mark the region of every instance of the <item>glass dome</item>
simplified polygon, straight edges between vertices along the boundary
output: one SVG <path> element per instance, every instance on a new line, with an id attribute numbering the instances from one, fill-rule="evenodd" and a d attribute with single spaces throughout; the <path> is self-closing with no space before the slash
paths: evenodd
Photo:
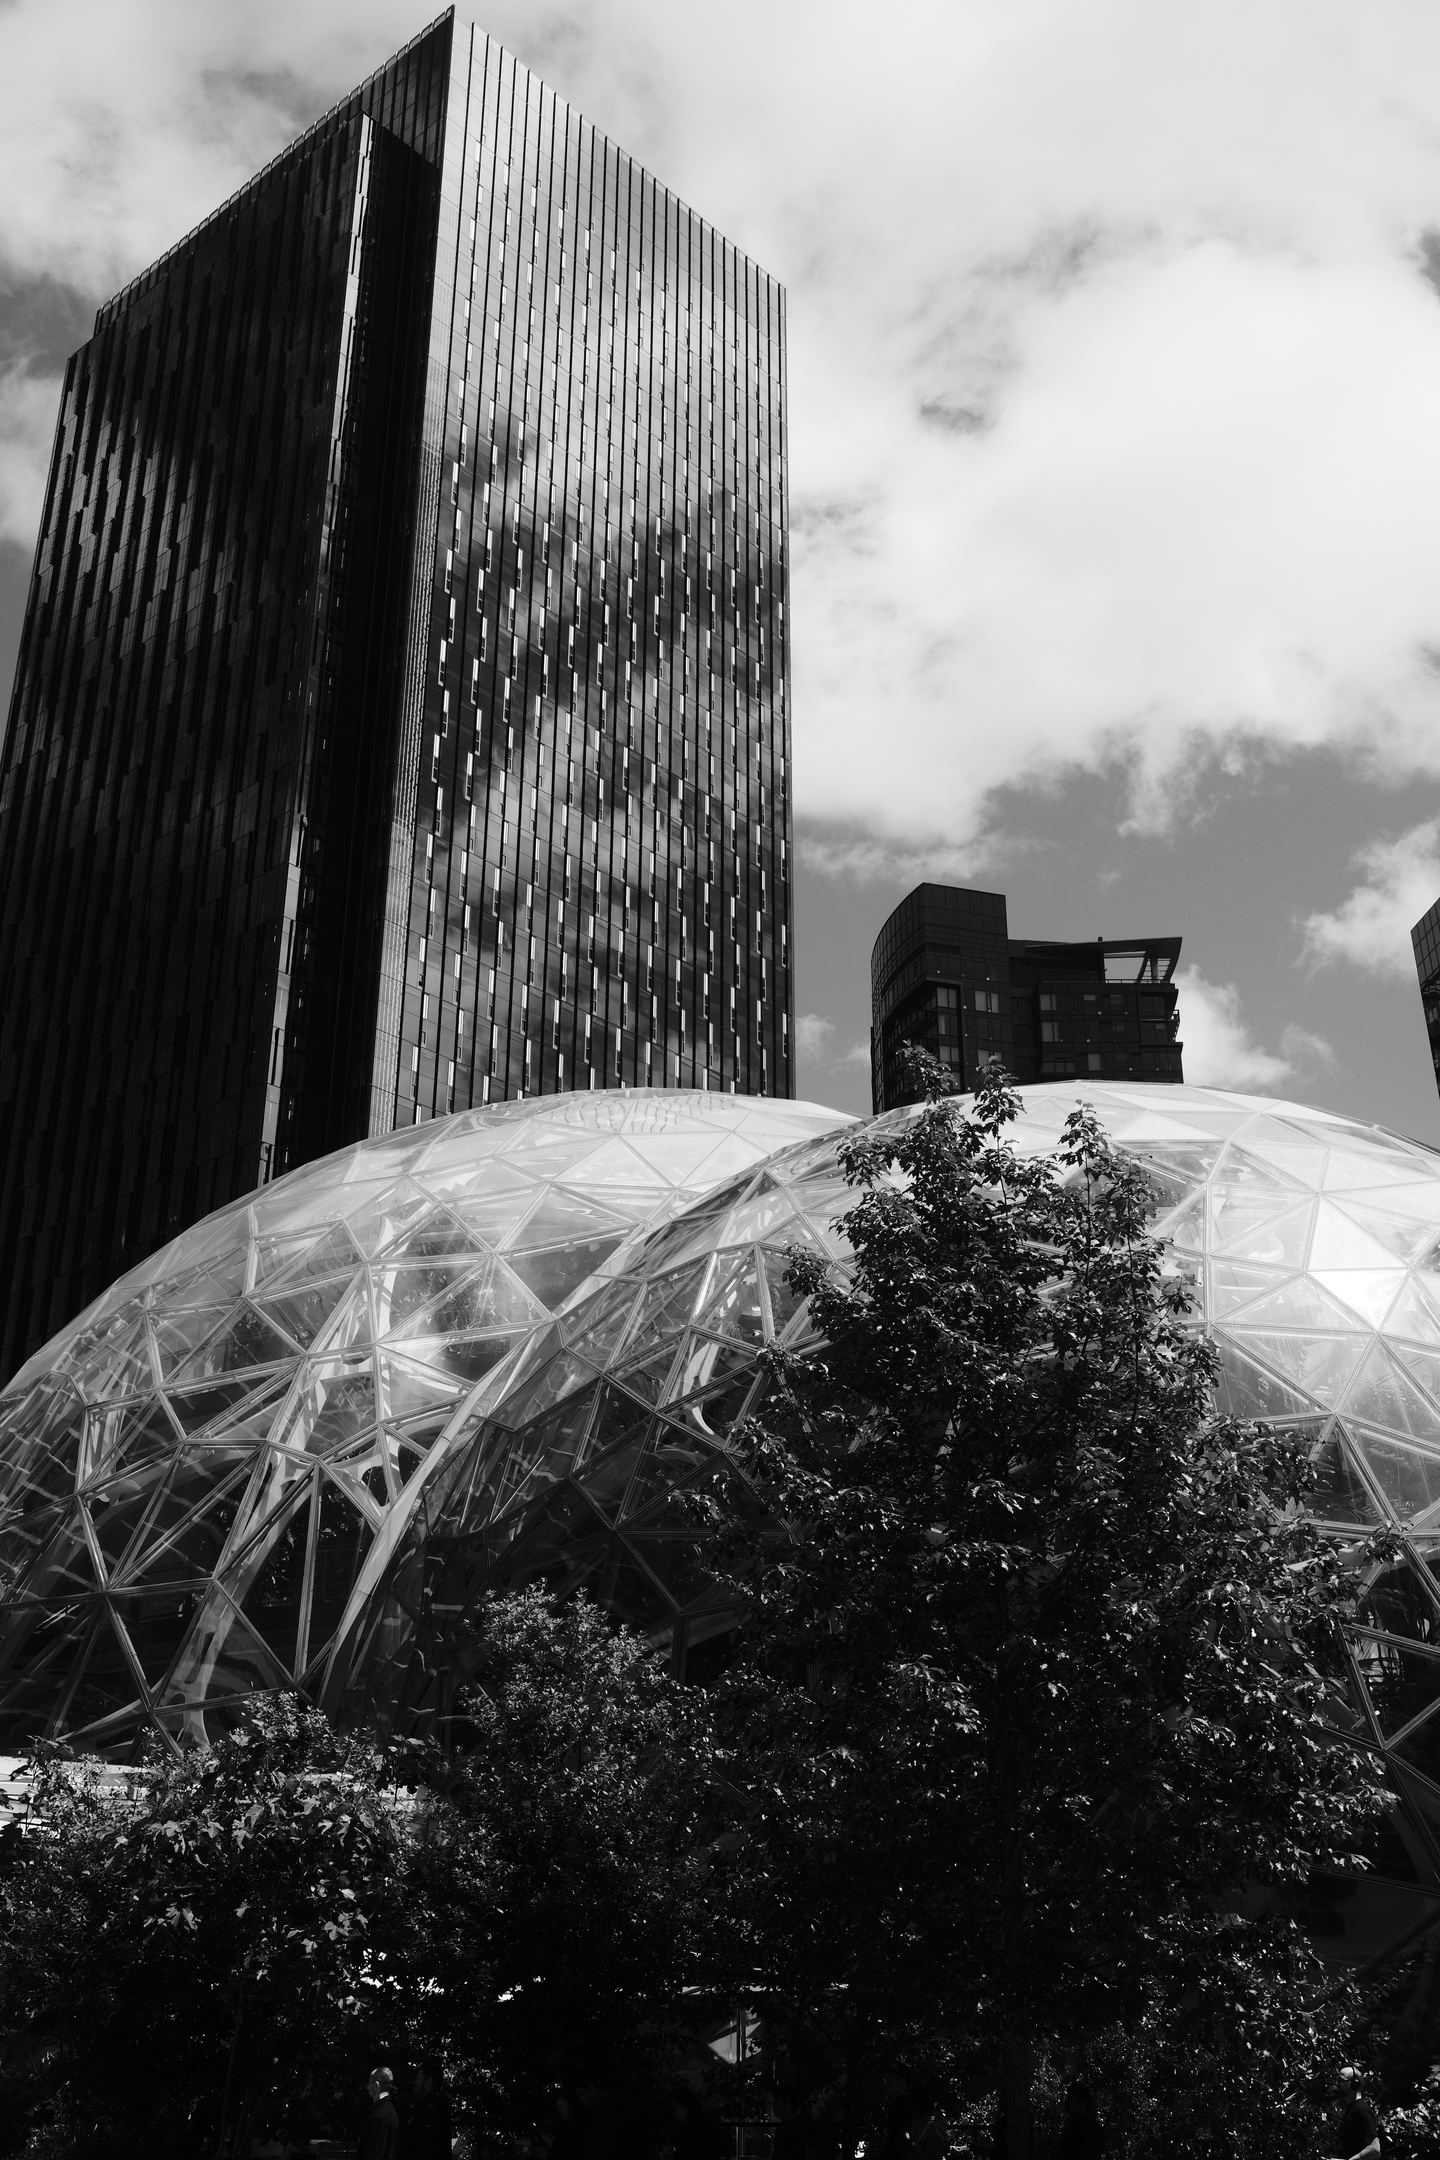
<path id="1" fill-rule="evenodd" d="M 748 1502 L 743 1478 L 726 1454 L 726 1430 L 754 1404 L 759 1347 L 774 1336 L 804 1342 L 808 1318 L 784 1283 L 787 1247 L 811 1242 L 843 1263 L 847 1250 L 833 1223 L 855 1198 L 838 1171 L 839 1134 L 786 1147 L 715 1190 L 682 1216 L 618 1249 L 593 1283 L 467 1401 L 383 1568 L 350 1609 L 345 1676 L 333 1669 L 332 1701 L 347 1687 L 381 1719 L 442 1717 L 466 1658 L 465 1613 L 488 1588 L 543 1578 L 560 1591 L 580 1587 L 691 1658 L 732 1619 L 710 1582 L 676 1490 L 697 1480 L 723 1478 L 736 1507 Z M 1345 1543 L 1390 1525 L 1393 1556 L 1371 1567 L 1362 1624 L 1353 1631 L 1355 1738 L 1383 1750 L 1408 1809 L 1400 1826 L 1419 1872 L 1432 1876 L 1430 1837 L 1440 1838 L 1440 1154 L 1377 1128 L 1277 1100 L 1172 1085 L 1059 1083 L 1026 1088 L 1013 1142 L 1022 1154 L 1048 1153 L 1077 1102 L 1091 1102 L 1120 1148 L 1144 1160 L 1158 1196 L 1155 1224 L 1197 1292 L 1196 1324 L 1208 1327 L 1219 1346 L 1221 1408 L 1301 1431 L 1316 1463 L 1315 1514 Z"/>
<path id="2" fill-rule="evenodd" d="M 808 1104 L 701 1093 L 603 1092 L 499 1105 L 374 1139 L 303 1168 L 203 1221 L 128 1275 L 30 1360 L 0 1398 L 0 1741 L 12 1747 L 49 1732 L 91 1749 L 123 1750 L 142 1726 L 199 1733 L 252 1691 L 299 1684 L 319 1695 L 344 1684 L 351 1606 L 375 1584 L 485 1375 L 502 1376 L 617 1251 L 783 1148 L 846 1121 Z"/>
<path id="3" fill-rule="evenodd" d="M 442 1719 L 465 1666 L 469 1611 L 488 1588 L 536 1579 L 590 1593 L 693 1663 L 730 1620 L 675 1493 L 698 1479 L 722 1480 L 735 1507 L 751 1504 L 726 1436 L 754 1401 L 761 1345 L 805 1339 L 809 1319 L 784 1282 L 787 1250 L 807 1241 L 845 1263 L 836 1220 L 854 1200 L 837 1163 L 846 1119 L 811 1105 L 657 1092 L 538 1099 L 424 1125 L 311 1165 L 201 1224 L 125 1279 L 40 1353 L 0 1397 L 0 1745 L 50 1733 L 119 1754 L 147 1724 L 175 1735 L 215 1729 L 251 1691 L 299 1684 L 330 1708 L 411 1727 Z M 1049 1152 L 1075 1103 L 1091 1101 L 1119 1146 L 1147 1162 L 1162 1232 L 1220 1349 L 1222 1407 L 1301 1430 L 1317 1464 L 1316 1516 L 1345 1542 L 1389 1526 L 1391 1556 L 1371 1566 L 1363 1623 L 1352 1632 L 1355 1733 L 1387 1756 L 1417 1853 L 1440 1827 L 1440 1154 L 1380 1129 L 1282 1101 L 1172 1085 L 1060 1083 L 1026 1088 L 1013 1143 L 1026 1154 Z"/>

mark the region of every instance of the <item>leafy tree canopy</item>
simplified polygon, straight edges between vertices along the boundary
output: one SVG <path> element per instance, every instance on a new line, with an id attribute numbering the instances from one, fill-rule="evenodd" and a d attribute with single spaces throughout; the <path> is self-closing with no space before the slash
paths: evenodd
<path id="1" fill-rule="evenodd" d="M 808 2059 L 793 2102 L 829 2114 L 846 2151 L 886 2133 L 903 2073 L 998 2090 L 1007 2153 L 1028 2154 L 1036 2051 L 1073 2049 L 1116 2025 L 1146 2036 L 1151 2077 L 1171 2076 L 1177 2151 L 1194 2129 L 1178 2099 L 1187 2063 L 1224 2061 L 1224 2091 L 1208 2100 L 1274 2152 L 1314 2127 L 1298 2092 L 1324 2064 L 1326 2016 L 1308 2011 L 1320 1976 L 1299 1929 L 1278 1913 L 1241 1920 L 1241 1886 L 1284 1888 L 1350 1863 L 1379 1799 L 1363 1759 L 1336 1743 L 1326 1713 L 1342 1696 L 1339 1618 L 1353 1610 L 1353 1580 L 1300 1513 L 1308 1480 L 1305 1437 L 1235 1425 L 1211 1413 L 1212 1349 L 1186 1322 L 1186 1290 L 1146 1228 L 1153 1202 L 1143 1170 L 1117 1152 L 1088 1109 L 1070 1117 L 1054 1157 L 1020 1159 L 1005 1140 L 1017 1101 L 998 1076 L 965 1109 L 942 1101 L 849 1143 L 851 1280 L 798 1252 L 790 1281 L 809 1296 L 824 1348 L 773 1358 L 771 1394 L 738 1448 L 771 1527 L 712 1516 L 724 1568 L 752 1614 L 719 1704 L 748 1815 L 727 1886 L 731 1960 Z"/>

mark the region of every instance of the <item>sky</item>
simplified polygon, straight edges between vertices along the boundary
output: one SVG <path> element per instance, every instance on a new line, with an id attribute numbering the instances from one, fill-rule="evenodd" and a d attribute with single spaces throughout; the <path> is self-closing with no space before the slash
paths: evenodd
<path id="1" fill-rule="evenodd" d="M 921 877 L 1004 891 L 1012 936 L 1179 935 L 1186 1079 L 1300 1098 L 1440 1142 L 1408 927 L 1440 894 L 1440 12 L 1427 0 L 1206 0 L 893 0 L 882 14 L 847 1 L 495 0 L 481 24 L 788 287 L 799 1093 L 851 1110 L 869 1108 L 869 952 L 885 915 Z M 382 0 L 0 0 L 0 544 L 0 686 L 11 679 L 65 356 L 88 335 L 93 309 L 421 27 L 424 10 Z"/>

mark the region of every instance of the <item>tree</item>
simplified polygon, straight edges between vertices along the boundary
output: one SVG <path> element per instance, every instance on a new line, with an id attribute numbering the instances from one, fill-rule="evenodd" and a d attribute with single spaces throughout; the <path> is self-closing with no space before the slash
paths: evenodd
<path id="1" fill-rule="evenodd" d="M 288 2105 L 327 2056 L 341 2055 L 360 2038 L 380 1992 L 378 1966 L 395 1937 L 398 1831 L 373 1748 L 337 1735 L 320 1715 L 284 1698 L 253 1702 L 238 1728 L 206 1755 L 167 1756 L 120 1777 L 52 1757 L 39 1769 L 30 1830 L 0 1886 L 0 2019 L 12 2052 L 22 2046 L 31 2063 L 32 2151 L 59 2156 L 243 2153 L 262 2114 Z"/>
<path id="2" fill-rule="evenodd" d="M 713 1793 L 705 1700 L 675 1684 L 641 1638 L 617 1629 L 583 1599 L 560 1607 L 533 1591 L 495 1600 L 484 1610 L 468 1663 L 473 1678 L 451 1755 L 423 1766 L 430 1791 L 418 1813 L 406 1877 L 411 1992 L 428 2046 L 443 2051 L 459 2115 L 481 2150 L 511 2150 L 511 2140 L 536 2136 L 601 2149 L 623 2113 L 629 2150 L 644 2149 L 646 2120 L 679 2094 L 678 2071 L 694 2032 L 683 2011 L 706 1974 L 703 1935 Z"/>
<path id="3" fill-rule="evenodd" d="M 831 2092 L 844 2151 L 881 2139 L 912 2084 L 996 2090 L 1007 2155 L 1027 2160 L 1037 2046 L 1053 2058 L 1120 2024 L 1179 2110 L 1187 2063 L 1226 2065 L 1208 2109 L 1244 2122 L 1257 2149 L 1290 2150 L 1329 2044 L 1314 1959 L 1283 1901 L 1314 1872 L 1349 1865 L 1380 1799 L 1361 1758 L 1336 1744 L 1325 1713 L 1342 1689 L 1338 1620 L 1353 1609 L 1353 1581 L 1303 1518 L 1304 1441 L 1213 1417 L 1211 1348 L 1185 1324 L 1185 1293 L 1146 1227 L 1152 1201 L 1143 1170 L 1118 1154 L 1088 1110 L 1071 1116 L 1055 1159 L 1018 1160 L 1003 1134 L 1017 1107 L 1009 1082 L 992 1076 L 968 1111 L 941 1101 L 848 1143 L 853 1279 L 797 1252 L 789 1279 L 811 1300 L 824 1348 L 773 1356 L 766 1406 L 736 1444 L 769 1523 L 712 1517 L 721 1567 L 750 1606 L 738 1660 L 717 1698 L 733 1774 L 749 1805 L 727 1884 L 731 1967 Z"/>

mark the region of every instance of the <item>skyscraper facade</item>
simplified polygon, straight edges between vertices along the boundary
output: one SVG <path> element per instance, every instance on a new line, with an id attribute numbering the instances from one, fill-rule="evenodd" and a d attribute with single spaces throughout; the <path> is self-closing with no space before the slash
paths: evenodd
<path id="1" fill-rule="evenodd" d="M 100 312 L 68 369 L 0 774 L 0 928 L 9 986 L 0 1021 L 0 1117 L 13 1139 L 0 1169 L 0 1373 L 137 1258 L 212 1207 L 345 1142 L 506 1096 L 619 1085 L 792 1093 L 784 294 L 779 286 L 481 33 L 448 12 Z"/>
<path id="2" fill-rule="evenodd" d="M 1433 1069 L 1440 1090 L 1440 899 L 1412 927 L 1411 936 Z"/>
<path id="3" fill-rule="evenodd" d="M 1183 1076 L 1175 975 L 1181 944 L 1179 937 L 1079 942 L 1010 939 L 1005 895 L 922 883 L 908 894 L 883 925 L 872 952 L 872 1093 L 877 1112 L 915 1098 L 898 1055 L 907 1043 L 925 1048 L 951 1068 L 961 1089 L 972 1089 L 986 1068 L 996 1064 L 1026 1083 L 1085 1076 L 1180 1082 Z"/>

